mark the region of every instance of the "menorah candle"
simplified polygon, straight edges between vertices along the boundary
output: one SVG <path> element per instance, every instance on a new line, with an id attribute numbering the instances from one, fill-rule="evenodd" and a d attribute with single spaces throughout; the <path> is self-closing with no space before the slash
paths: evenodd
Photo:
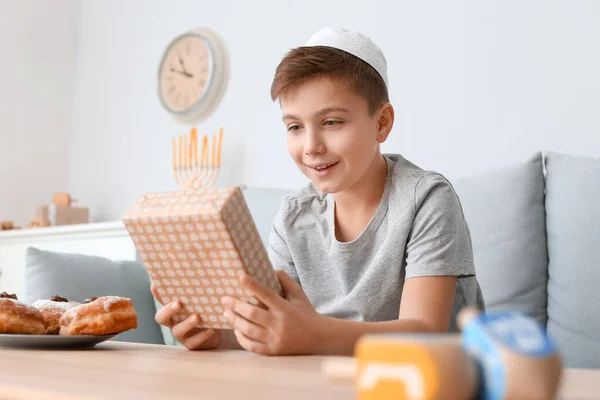
<path id="1" fill-rule="evenodd" d="M 190 132 L 190 137 L 189 156 L 191 165 L 195 165 L 196 162 L 195 157 L 196 159 L 197 143 L 197 134 L 196 129 L 197 128 L 193 127 Z"/>
<path id="2" fill-rule="evenodd" d="M 208 165 L 208 139 L 206 135 L 203 136 L 202 153 L 202 162 L 201 160 L 202 167 L 207 167 Z"/>
<path id="3" fill-rule="evenodd" d="M 221 128 L 219 132 L 218 146 L 217 153 L 217 166 L 219 166 L 220 168 L 221 162 L 222 144 L 223 133 L 223 129 Z"/>

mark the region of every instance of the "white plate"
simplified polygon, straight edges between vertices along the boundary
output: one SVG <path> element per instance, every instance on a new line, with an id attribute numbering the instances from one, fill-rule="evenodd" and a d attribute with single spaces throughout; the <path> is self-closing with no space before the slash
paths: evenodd
<path id="1" fill-rule="evenodd" d="M 117 334 L 99 336 L 87 335 L 74 335 L 70 336 L 66 335 L 33 335 L 11 334 L 0 334 L 0 347 L 22 348 L 33 349 L 91 349 L 100 343 L 111 339 L 117 336 Z"/>

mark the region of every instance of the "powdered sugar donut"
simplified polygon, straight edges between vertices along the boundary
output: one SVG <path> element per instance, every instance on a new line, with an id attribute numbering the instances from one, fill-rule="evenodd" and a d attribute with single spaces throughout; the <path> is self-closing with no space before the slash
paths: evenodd
<path id="1" fill-rule="evenodd" d="M 58 335 L 60 330 L 60 326 L 59 321 L 63 314 L 69 309 L 80 304 L 77 302 L 71 302 L 66 298 L 59 296 L 53 296 L 52 298 L 45 300 L 38 300 L 33 303 L 32 306 L 38 309 L 43 315 L 45 327 L 45 334 Z"/>
<path id="2" fill-rule="evenodd" d="M 45 329 L 43 316 L 40 311 L 33 307 L 19 301 L 16 295 L 10 295 L 5 292 L 0 293 L 0 333 L 5 334 L 43 334 Z"/>
<path id="3" fill-rule="evenodd" d="M 132 300 L 128 298 L 115 296 L 103 296 L 103 297 L 88 299 L 84 304 L 78 305 L 67 310 L 62 316 L 60 320 L 60 335 L 102 335 L 117 334 L 128 330 L 137 328 L 137 314 L 134 308 Z"/>

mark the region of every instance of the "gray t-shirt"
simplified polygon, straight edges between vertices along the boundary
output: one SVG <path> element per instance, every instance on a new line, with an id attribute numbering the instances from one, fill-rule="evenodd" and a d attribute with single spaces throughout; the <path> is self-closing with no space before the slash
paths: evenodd
<path id="1" fill-rule="evenodd" d="M 302 286 L 312 304 L 320 314 L 343 319 L 373 322 L 398 319 L 403 286 L 406 279 L 423 276 L 458 276 L 456 287 L 450 331 L 457 332 L 456 315 L 464 306 L 474 306 L 484 310 L 484 303 L 480 287 L 475 276 L 471 239 L 459 199 L 450 183 L 440 174 L 423 170 L 399 155 L 385 155 L 387 166 L 387 176 L 382 199 L 370 222 L 356 239 L 350 242 L 337 242 L 334 231 L 334 198 L 310 184 L 298 193 L 285 198 L 274 222 L 270 237 L 268 252 L 274 268 L 284 270 Z"/>

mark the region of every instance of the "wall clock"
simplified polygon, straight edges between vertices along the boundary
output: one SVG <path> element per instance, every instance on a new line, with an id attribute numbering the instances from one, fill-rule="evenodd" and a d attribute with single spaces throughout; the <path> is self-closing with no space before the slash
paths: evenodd
<path id="1" fill-rule="evenodd" d="M 160 62 L 158 77 L 159 96 L 162 106 L 178 121 L 183 124 L 195 124 L 202 121 L 210 116 L 218 106 L 225 92 L 229 75 L 229 58 L 223 41 L 215 32 L 207 28 L 198 28 L 182 34 L 173 39 L 166 49 Z"/>

